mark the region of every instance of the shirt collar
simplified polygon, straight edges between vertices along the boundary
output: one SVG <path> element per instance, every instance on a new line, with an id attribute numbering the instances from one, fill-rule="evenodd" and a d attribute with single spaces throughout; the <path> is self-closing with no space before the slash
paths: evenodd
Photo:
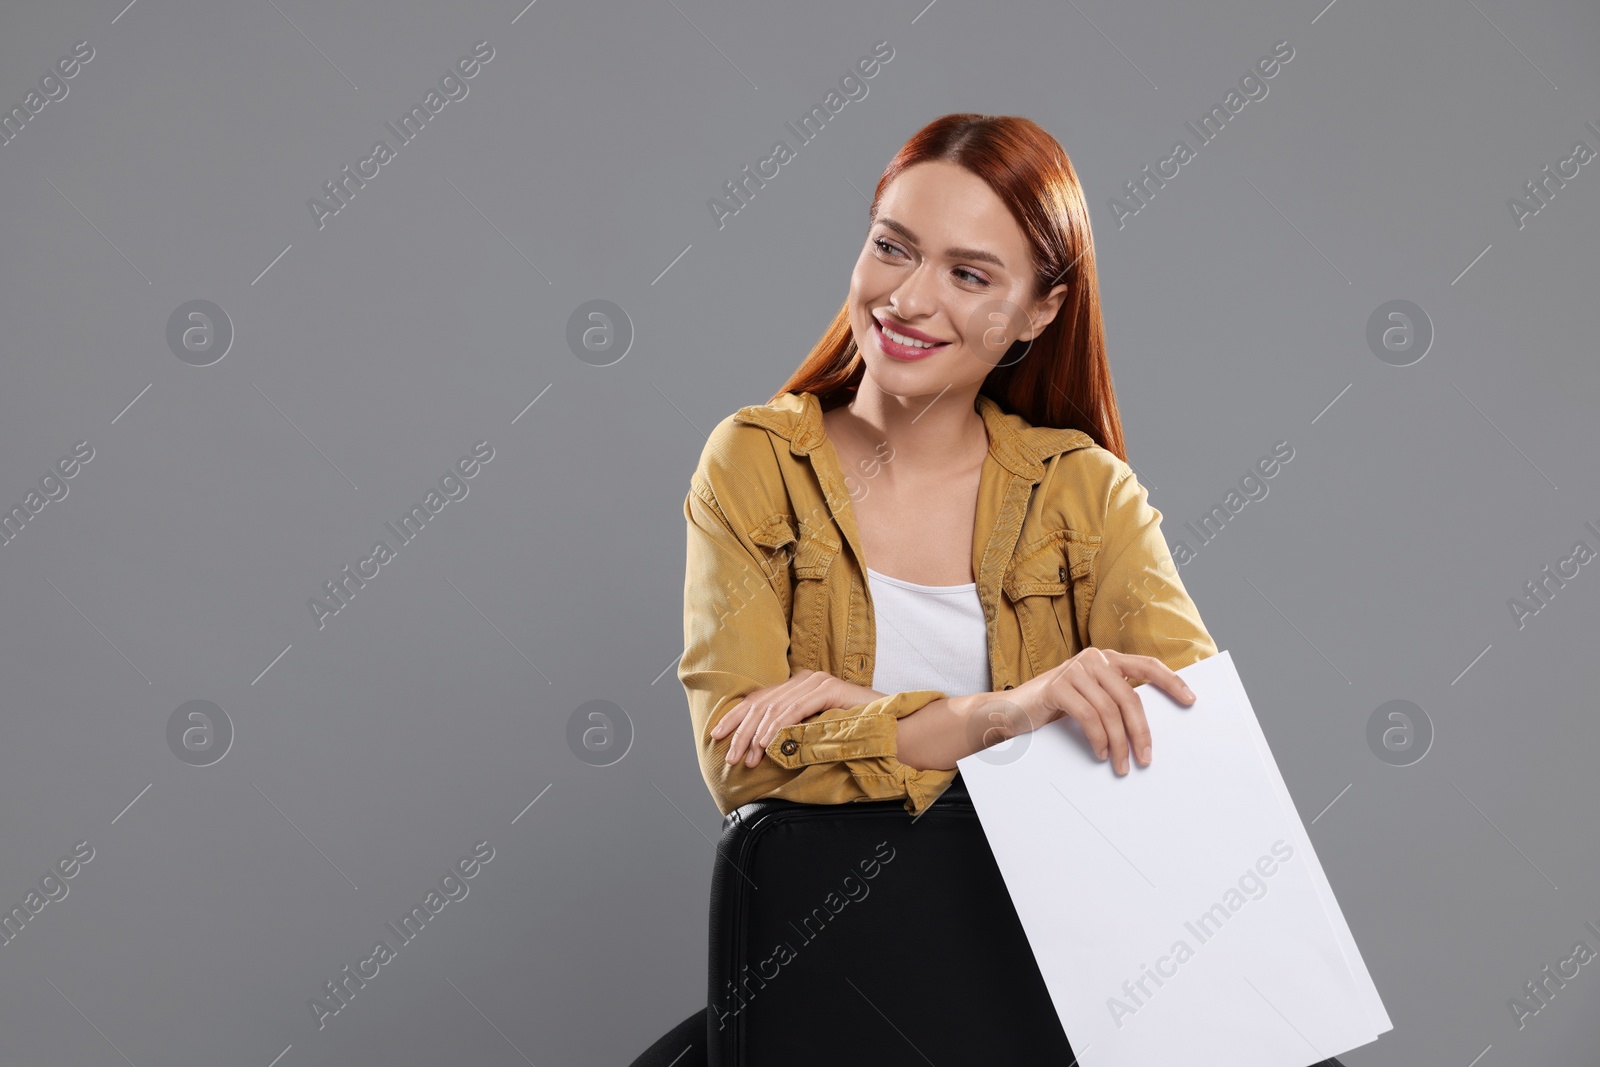
<path id="1" fill-rule="evenodd" d="M 1003 411 L 991 397 L 979 392 L 975 405 L 984 420 L 988 432 L 991 455 L 1005 468 L 1030 481 L 1037 481 L 1044 472 L 1044 461 L 1058 454 L 1095 444 L 1093 438 L 1082 430 L 1032 426 L 1020 415 Z M 739 409 L 734 416 L 734 421 L 753 423 L 788 441 L 793 454 L 806 455 L 826 441 L 820 400 L 815 393 L 787 391 L 766 405 L 753 405 Z"/>

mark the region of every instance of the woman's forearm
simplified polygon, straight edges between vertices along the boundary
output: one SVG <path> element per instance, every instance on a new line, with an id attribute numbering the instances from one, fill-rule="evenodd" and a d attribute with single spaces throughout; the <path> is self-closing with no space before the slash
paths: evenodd
<path id="1" fill-rule="evenodd" d="M 998 695 L 993 693 L 978 693 L 937 699 L 897 721 L 898 760 L 915 769 L 955 769 L 958 760 L 1004 738 L 999 732 L 976 729 L 974 711 Z"/>

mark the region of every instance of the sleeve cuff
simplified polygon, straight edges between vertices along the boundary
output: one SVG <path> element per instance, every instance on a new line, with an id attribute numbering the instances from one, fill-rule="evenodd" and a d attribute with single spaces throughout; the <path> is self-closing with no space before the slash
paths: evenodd
<path id="1" fill-rule="evenodd" d="M 897 755 L 898 720 L 947 695 L 943 691 L 921 690 L 894 693 L 862 705 L 859 713 L 831 718 L 815 718 L 778 729 L 765 751 L 776 765 L 789 769 L 820 763 Z"/>
<path id="2" fill-rule="evenodd" d="M 774 763 L 789 770 L 815 764 L 835 763 L 846 766 L 866 799 L 884 800 L 904 797 L 906 811 L 919 816 L 942 795 L 957 775 L 958 769 L 916 769 L 898 762 L 898 720 L 949 694 L 934 690 L 897 692 L 867 703 L 851 714 L 815 718 L 779 729 L 765 751 Z"/>
<path id="3" fill-rule="evenodd" d="M 894 756 L 897 752 L 897 722 L 895 717 L 881 712 L 864 712 L 847 718 L 796 723 L 778 730 L 765 751 L 775 764 L 790 769 L 820 763 L 875 757 Z"/>
<path id="4" fill-rule="evenodd" d="M 908 768 L 906 779 L 906 810 L 913 815 L 919 815 L 934 803 L 946 790 L 959 772 L 958 769 L 936 770 L 913 770 Z"/>

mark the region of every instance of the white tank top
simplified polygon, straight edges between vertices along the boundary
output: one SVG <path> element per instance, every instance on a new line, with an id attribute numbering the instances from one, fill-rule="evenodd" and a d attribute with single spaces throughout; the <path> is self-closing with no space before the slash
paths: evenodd
<path id="1" fill-rule="evenodd" d="M 867 574 L 875 613 L 876 641 L 874 676 L 870 687 L 884 694 L 933 688 L 952 696 L 986 692 L 991 688 L 986 622 L 975 583 L 947 586 L 931 586 L 912 583 L 868 569 Z"/>

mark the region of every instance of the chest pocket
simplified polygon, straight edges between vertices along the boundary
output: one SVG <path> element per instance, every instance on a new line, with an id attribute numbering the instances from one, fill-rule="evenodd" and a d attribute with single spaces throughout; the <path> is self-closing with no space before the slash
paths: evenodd
<path id="1" fill-rule="evenodd" d="M 1066 528 L 1048 533 L 1018 549 L 1001 587 L 1015 610 L 1034 676 L 1055 666 L 1079 652 L 1086 644 L 1089 607 L 1094 593 L 1094 562 L 1100 546 L 1100 536 L 1081 534 Z"/>
<path id="2" fill-rule="evenodd" d="M 781 599 L 788 593 L 785 603 L 790 619 L 791 664 L 816 669 L 825 632 L 828 626 L 829 582 L 833 564 L 841 548 L 841 542 L 825 528 L 804 524 L 797 525 L 792 517 L 778 513 L 750 532 L 751 540 L 772 552 L 770 569 L 775 575 L 782 574 L 787 559 L 789 581 L 777 581 Z"/>

